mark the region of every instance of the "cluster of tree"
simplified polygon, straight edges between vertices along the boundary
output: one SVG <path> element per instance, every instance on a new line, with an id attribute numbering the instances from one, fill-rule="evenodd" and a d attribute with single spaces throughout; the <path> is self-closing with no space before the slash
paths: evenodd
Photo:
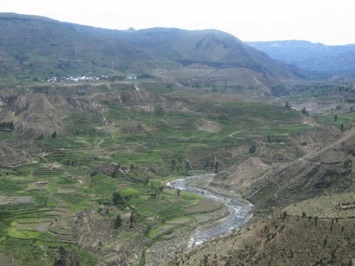
<path id="1" fill-rule="evenodd" d="M 10 131 L 10 132 L 14 130 L 15 128 L 13 122 L 3 122 L 1 123 L 0 124 L 0 130 L 5 131 Z"/>
<path id="2" fill-rule="evenodd" d="M 59 258 L 54 262 L 54 266 L 79 266 L 80 264 L 79 258 L 77 254 L 74 250 L 67 250 L 62 246 L 60 246 L 58 252 Z"/>
<path id="3" fill-rule="evenodd" d="M 124 197 L 118 192 L 114 192 L 112 196 L 112 201 L 113 205 L 118 207 L 121 209 L 122 209 L 127 206 L 128 202 L 128 199 Z M 120 214 L 118 214 L 115 219 L 114 222 L 114 228 L 116 229 L 122 226 L 123 222 Z M 130 213 L 129 224 L 128 222 L 130 229 L 131 227 L 132 229 L 136 214 L 134 207 L 130 207 L 132 210 L 131 215 Z"/>
<path id="4" fill-rule="evenodd" d="M 220 172 L 219 171 L 219 164 L 220 164 L 218 160 L 217 161 L 217 157 L 216 159 L 215 157 L 213 161 L 206 161 L 204 167 L 203 166 L 204 171 L 212 171 L 216 173 Z"/>
<path id="5" fill-rule="evenodd" d="M 171 162 L 171 171 L 177 170 L 175 171 L 178 172 L 182 169 L 187 171 L 192 169 L 192 167 L 190 161 L 187 159 L 184 160 L 184 161 L 181 159 L 172 159 Z"/>
<path id="6" fill-rule="evenodd" d="M 118 214 L 115 219 L 114 222 L 114 227 L 115 229 L 120 228 L 123 224 L 123 222 L 120 214 Z M 130 215 L 128 224 L 130 228 L 132 228 L 134 223 L 136 214 L 135 211 L 132 211 Z"/>
<path id="7" fill-rule="evenodd" d="M 278 136 L 272 136 L 268 135 L 267 140 L 269 143 L 275 142 L 277 143 L 282 142 L 282 139 Z"/>
<path id="8" fill-rule="evenodd" d="M 344 163 L 344 168 L 352 168 L 352 160 L 348 159 L 350 160 L 346 160 Z"/>
<path id="9" fill-rule="evenodd" d="M 148 74 L 147 73 L 145 74 L 137 75 L 136 78 L 139 79 L 152 79 L 156 77 L 154 75 Z"/>

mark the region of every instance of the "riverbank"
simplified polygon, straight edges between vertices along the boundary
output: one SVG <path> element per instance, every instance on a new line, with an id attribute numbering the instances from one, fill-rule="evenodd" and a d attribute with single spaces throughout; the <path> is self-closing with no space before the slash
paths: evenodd
<path id="1" fill-rule="evenodd" d="M 252 209 L 252 205 L 242 200 L 238 197 L 227 195 L 225 193 L 209 190 L 205 187 L 201 188 L 201 185 L 207 186 L 213 179 L 214 175 L 205 175 L 201 176 L 192 176 L 180 179 L 170 182 L 171 187 L 175 189 L 183 190 L 198 194 L 210 199 L 223 203 L 228 207 L 229 215 L 220 220 L 215 226 L 207 230 L 197 230 L 192 234 L 188 244 L 188 248 L 202 244 L 209 240 L 232 232 L 243 225 L 250 217 L 250 213 Z"/>
<path id="2" fill-rule="evenodd" d="M 211 191 L 208 186 L 215 175 L 205 175 L 191 176 L 175 180 L 168 183 L 169 189 L 180 190 L 182 193 L 187 192 L 199 195 L 215 202 L 221 206 L 218 210 L 212 213 L 205 214 L 201 214 L 201 217 L 196 220 L 196 227 L 192 228 L 182 228 L 177 230 L 170 235 L 168 239 L 161 240 L 153 244 L 145 253 L 146 262 L 145 265 L 158 265 L 161 261 L 166 260 L 170 257 L 183 252 L 190 248 L 198 246 L 212 239 L 227 235 L 232 233 L 243 225 L 250 217 L 252 206 L 249 202 L 245 201 L 234 195 L 228 195 L 224 192 Z"/>

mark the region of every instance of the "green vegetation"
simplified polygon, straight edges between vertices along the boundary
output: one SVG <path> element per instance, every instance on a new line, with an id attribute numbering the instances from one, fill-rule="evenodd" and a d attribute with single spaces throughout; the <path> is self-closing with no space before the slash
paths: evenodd
<path id="1" fill-rule="evenodd" d="M 0 169 L 0 184 L 2 205 L 0 205 L 0 252 L 7 261 L 16 256 L 18 265 L 35 265 L 36 261 L 43 260 L 43 265 L 51 265 L 67 259 L 78 260 L 86 265 L 96 265 L 103 261 L 118 260 L 113 250 L 119 249 L 123 260 L 137 264 L 144 259 L 144 252 L 148 247 L 179 234 L 188 235 L 207 216 L 223 212 L 222 207 L 200 196 L 182 191 L 176 191 L 164 186 L 168 181 L 194 173 L 218 172 L 226 170 L 236 162 L 252 157 L 270 160 L 275 152 L 276 161 L 302 157 L 303 152 L 293 138 L 327 123 L 335 125 L 341 123 L 346 130 L 353 121 L 353 113 L 340 110 L 319 114 L 312 123 L 303 123 L 314 118 L 307 112 L 294 110 L 282 104 L 267 103 L 260 101 L 222 100 L 225 96 L 232 98 L 234 94 L 229 92 L 208 92 L 209 101 L 200 100 L 200 92 L 186 87 L 183 93 L 172 86 L 153 80 L 139 85 L 144 92 L 137 92 L 131 82 L 94 85 L 88 84 L 79 96 L 96 103 L 96 110 L 84 100 L 59 100 L 61 106 L 71 102 L 66 112 L 58 113 L 63 118 L 45 134 L 31 136 L 31 146 L 34 150 L 28 163 Z M 8 130 L 11 126 L 7 121 L 1 134 L 2 144 L 12 147 L 15 158 L 17 149 L 23 148 L 28 136 L 16 130 L 18 124 L 14 121 L 14 129 Z M 268 209 L 277 203 L 273 198 L 279 186 L 271 183 L 264 186 L 263 193 L 255 195 L 254 201 L 264 201 Z M 77 94 L 81 87 L 69 85 L 56 90 L 50 87 L 41 89 L 42 99 L 47 99 L 54 92 L 58 100 L 70 96 L 69 87 Z M 138 260 L 129 253 L 131 245 L 137 245 Z M 11 165 L 11 157 L 3 156 L 1 162 Z M 31 246 L 20 253 L 24 245 Z M 61 107 L 52 102 L 53 109 Z M 107 92 L 108 85 L 115 90 Z"/>
<path id="2" fill-rule="evenodd" d="M 337 256 L 353 249 L 353 235 L 345 231 L 353 226 L 345 216 L 352 216 L 355 204 L 351 194 L 326 198 L 333 193 L 354 189 L 352 125 L 355 119 L 355 92 L 352 78 L 338 77 L 328 81 L 316 82 L 303 80 L 295 70 L 277 63 L 228 34 L 209 30 L 199 32 L 159 28 L 133 32 L 113 31 L 57 22 L 49 19 L 11 14 L 0 14 L 0 43 L 0 76 L 0 265 L 66 265 L 70 263 L 84 265 L 156 265 L 160 255 L 165 257 L 182 250 L 193 231 L 211 227 L 227 213 L 222 205 L 195 194 L 169 188 L 167 182 L 184 176 L 208 173 L 218 173 L 211 183 L 214 189 L 227 189 L 226 193 L 240 194 L 255 205 L 254 228 L 248 228 L 235 239 L 231 235 L 223 245 L 210 245 L 203 257 L 197 252 L 182 259 L 188 263 L 190 258 L 203 265 L 232 264 L 286 264 L 294 258 L 294 265 L 305 264 L 304 258 L 311 260 L 313 265 L 334 264 L 351 265 L 350 260 L 337 261 Z M 303 245 L 308 239 L 323 257 L 315 258 Z M 343 238 L 348 242 L 339 247 L 330 242 Z M 271 213 L 278 207 L 290 206 L 276 215 Z M 310 225 L 319 228 L 322 238 L 317 237 Z M 298 250 L 290 249 L 288 239 L 295 242 Z M 345 220 L 336 225 L 327 218 Z M 197 184 L 203 187 L 209 183 L 201 179 Z M 298 202 L 325 194 L 317 200 Z"/>
<path id="3" fill-rule="evenodd" d="M 105 113 L 70 112 L 61 122 L 63 129 L 59 132 L 53 129 L 49 135 L 34 139 L 34 145 L 41 151 L 33 163 L 16 166 L 12 169 L 2 169 L 0 183 L 3 200 L 0 210 L 2 214 L 0 231 L 2 242 L 0 253 L 6 253 L 9 258 L 16 257 L 23 243 L 30 242 L 32 248 L 25 250 L 18 261 L 20 265 L 30 265 L 45 256 L 45 264 L 50 264 L 67 256 L 87 257 L 87 265 L 95 265 L 97 253 L 87 249 L 77 250 L 76 241 L 80 241 L 80 229 L 77 214 L 87 216 L 87 210 L 93 210 L 100 215 L 95 218 L 86 217 L 90 223 L 102 219 L 102 223 L 113 224 L 104 230 L 119 230 L 120 232 L 114 240 L 103 240 L 100 250 L 109 257 L 111 245 L 123 244 L 123 240 L 130 243 L 145 235 L 151 244 L 178 230 L 183 232 L 189 231 L 197 225 L 198 217 L 203 214 L 216 211 L 220 208 L 202 197 L 184 192 L 178 192 L 165 188 L 163 184 L 172 179 L 186 175 L 191 171 L 206 170 L 206 162 L 213 168 L 228 167 L 228 161 L 213 163 L 216 153 L 230 147 L 252 143 L 256 140 L 266 141 L 269 136 L 287 141 L 286 135 L 298 133 L 310 127 L 300 124 L 303 115 L 282 106 L 265 104 L 258 102 L 231 102 L 225 103 L 196 101 L 192 104 L 188 99 L 180 98 L 181 103 L 194 112 L 186 112 L 178 109 L 167 111 L 163 108 L 156 108 L 164 103 L 156 101 L 154 111 L 143 111 L 144 109 L 130 108 L 130 102 L 124 105 L 110 98 L 98 102 Z M 169 98 L 172 102 L 178 100 L 169 95 L 171 89 L 154 87 L 154 83 L 149 83 L 148 90 Z M 57 256 L 60 245 L 69 251 Z M 133 97 L 132 104 L 145 106 L 145 102 L 137 101 Z M 131 88 L 122 86 L 117 92 L 129 92 Z M 22 243 L 14 246 L 14 241 Z M 62 94 L 67 95 L 66 88 Z M 253 153 L 257 153 L 256 146 Z"/>

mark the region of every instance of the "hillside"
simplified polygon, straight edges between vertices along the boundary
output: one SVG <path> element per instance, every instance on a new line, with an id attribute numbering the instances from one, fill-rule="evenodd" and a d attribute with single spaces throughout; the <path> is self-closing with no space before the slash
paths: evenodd
<path id="1" fill-rule="evenodd" d="M 354 73 L 355 69 L 355 63 L 354 59 L 355 51 L 355 44 L 343 45 L 337 45 L 331 46 L 318 43 L 313 43 L 305 41 L 296 41 L 281 41 L 259 42 L 248 42 L 249 45 L 259 50 L 264 52 L 274 59 L 284 63 L 295 65 L 300 68 L 306 70 L 327 72 L 330 73 L 348 73 L 346 72 Z"/>
<path id="2" fill-rule="evenodd" d="M 244 161 L 236 164 L 216 176 L 212 182 L 211 190 L 227 191 L 231 194 L 236 193 L 251 201 L 255 207 L 253 219 L 237 232 L 211 241 L 193 249 L 187 249 L 184 253 L 170 256 L 168 265 L 343 265 L 353 265 L 354 261 L 353 247 L 354 225 L 354 173 L 353 169 L 355 129 L 351 128 L 340 134 L 332 128 L 316 129 L 294 136 L 294 144 L 299 143 L 305 155 L 299 159 L 282 162 L 275 157 L 275 153 L 269 151 L 265 157 L 265 146 L 257 146 L 255 154 Z"/>
<path id="3" fill-rule="evenodd" d="M 354 150 L 353 152 L 355 133 L 354 127 L 340 134 L 332 128 L 324 128 L 320 130 L 316 129 L 300 135 L 294 139 L 294 143 L 298 143 L 299 147 L 305 155 L 295 160 L 289 160 L 281 162 L 279 155 L 274 153 L 264 144 L 257 145 L 254 160 L 249 159 L 234 166 L 216 177 L 212 185 L 227 188 L 236 192 L 252 202 L 260 209 L 265 209 L 280 206 L 284 207 L 289 204 L 319 196 L 325 193 L 338 193 L 349 192 L 354 190 L 352 165 Z"/>
<path id="4" fill-rule="evenodd" d="M 215 265 L 353 265 L 354 261 L 353 253 L 354 239 L 354 216 L 348 218 L 348 214 L 354 215 L 354 210 L 351 210 L 346 213 L 340 213 L 335 216 L 326 215 L 320 216 L 306 208 L 291 212 L 288 208 L 276 211 L 265 219 L 254 224 L 235 234 L 214 240 L 207 244 L 193 250 L 188 250 L 183 254 L 170 259 L 170 263 L 160 264 L 172 266 L 177 265 L 206 265 L 210 266 Z M 334 196 L 323 199 L 322 203 L 316 206 L 320 208 L 325 207 L 331 202 L 331 207 L 327 209 L 336 210 L 336 205 L 346 203 L 346 200 L 353 198 L 354 194 L 352 193 L 343 198 Z M 314 204 L 316 201 L 308 201 L 303 204 Z"/>
<path id="5" fill-rule="evenodd" d="M 113 76 L 150 75 L 185 79 L 185 82 L 201 86 L 226 86 L 242 86 L 270 88 L 282 80 L 292 78 L 298 78 L 294 71 L 274 61 L 264 54 L 245 44 L 235 37 L 229 34 L 214 30 L 192 31 L 170 28 L 156 28 L 136 31 L 132 30 L 124 31 L 102 29 L 62 22 L 40 17 L 3 13 L 0 17 L 0 22 L 2 26 L 0 30 L 0 70 L 3 77 L 11 77 L 19 79 L 32 79 L 36 80 L 55 76 L 88 75 L 98 76 L 103 75 Z M 228 84 L 225 79 L 230 79 Z"/>
<path id="6" fill-rule="evenodd" d="M 0 265 L 89 265 L 308 265 L 354 265 L 355 179 L 354 175 L 355 145 L 355 84 L 351 81 L 306 81 L 299 77 L 297 68 L 286 66 L 229 34 L 214 30 L 191 31 L 169 28 L 119 31 L 102 29 L 56 21 L 48 18 L 0 13 Z M 345 47 L 340 55 L 316 44 L 317 56 L 323 60 L 323 55 L 345 57 L 351 66 L 351 46 Z M 183 187 L 172 186 L 174 180 L 188 176 L 191 185 L 205 190 L 184 191 Z M 284 55 L 296 61 L 299 55 L 312 56 L 307 43 L 298 43 L 298 53 Z M 233 215 L 247 224 L 235 229 L 236 220 L 227 220 Z M 220 223 L 226 223 L 212 234 L 208 231 Z M 96 79 L 64 79 L 70 77 L 88 76 Z M 202 242 L 195 233 L 204 233 Z M 205 197 L 211 192 L 217 192 L 212 198 Z M 229 200 L 239 205 L 224 205 Z"/>

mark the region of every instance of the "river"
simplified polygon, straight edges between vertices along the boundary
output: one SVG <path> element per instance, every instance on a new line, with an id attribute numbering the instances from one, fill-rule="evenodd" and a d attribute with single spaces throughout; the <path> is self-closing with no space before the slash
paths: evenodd
<path id="1" fill-rule="evenodd" d="M 234 230 L 242 226 L 251 216 L 252 205 L 242 201 L 236 197 L 233 197 L 222 194 L 223 193 L 212 192 L 202 189 L 194 187 L 193 184 L 194 182 L 203 180 L 204 181 L 209 182 L 214 175 L 205 175 L 201 176 L 192 176 L 180 179 L 175 180 L 170 182 L 170 186 L 175 189 L 179 189 L 183 191 L 187 191 L 204 196 L 205 197 L 219 202 L 223 202 L 227 207 L 229 211 L 229 215 L 221 220 L 217 225 L 210 229 L 205 231 L 197 231 L 192 234 L 189 242 L 187 247 L 192 247 L 203 243 L 210 239 L 226 234 L 230 233 Z"/>

